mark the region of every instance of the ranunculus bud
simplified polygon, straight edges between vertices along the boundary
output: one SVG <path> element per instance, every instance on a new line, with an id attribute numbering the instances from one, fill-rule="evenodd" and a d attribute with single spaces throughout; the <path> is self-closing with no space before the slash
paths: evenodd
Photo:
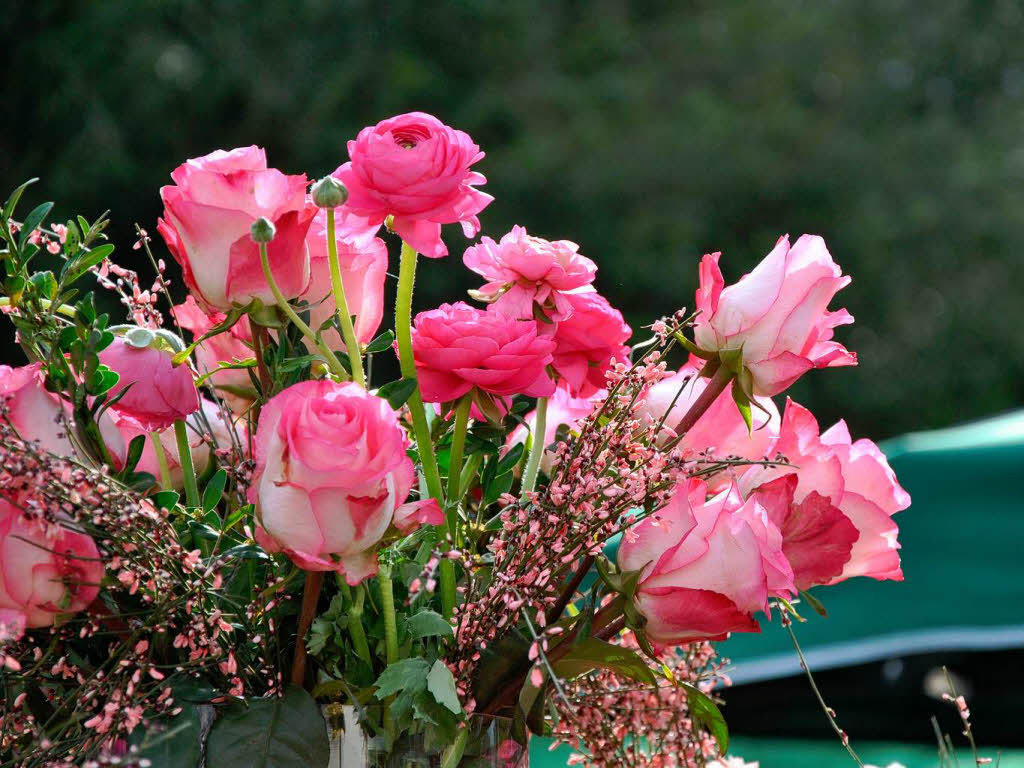
<path id="1" fill-rule="evenodd" d="M 263 244 L 271 242 L 276 235 L 276 229 L 273 223 L 265 217 L 261 217 L 252 224 L 250 231 L 252 240 L 259 244 Z"/>
<path id="2" fill-rule="evenodd" d="M 802 235 L 791 248 L 787 236 L 781 237 L 773 250 L 759 265 L 733 285 L 726 287 L 718 263 L 720 253 L 705 255 L 699 269 L 700 284 L 696 294 L 697 315 L 694 327 L 694 341 L 699 348 L 710 356 L 741 351 L 742 365 L 750 373 L 753 395 L 772 396 L 785 390 L 804 373 L 813 368 L 855 365 L 857 356 L 832 339 L 834 327 L 853 322 L 853 317 L 844 309 L 829 313 L 827 306 L 835 294 L 851 281 L 831 258 L 822 237 Z"/>
<path id="3" fill-rule="evenodd" d="M 186 363 L 176 366 L 172 362 L 172 351 L 161 337 L 155 335 L 151 344 L 144 346 L 134 346 L 123 338 L 116 337 L 108 347 L 99 353 L 99 361 L 118 374 L 119 379 L 110 392 L 111 397 L 127 389 L 127 391 L 117 402 L 117 407 L 135 418 L 149 431 L 159 431 L 195 412 L 200 406 L 199 397 L 191 371 Z"/>
<path id="4" fill-rule="evenodd" d="M 407 454 L 407 437 L 388 401 L 371 394 L 356 384 L 322 380 L 297 383 L 275 396 L 262 408 L 254 443 L 256 468 L 248 499 L 256 505 L 258 541 L 269 551 L 283 551 L 304 570 L 341 572 L 353 586 L 377 572 L 376 546 L 391 525 L 408 532 L 422 524 L 443 524 L 443 514 L 434 500 L 406 502 L 415 480 L 415 469 Z"/>
<path id="5" fill-rule="evenodd" d="M 443 305 L 437 309 L 420 313 L 415 317 L 412 333 L 413 353 L 423 400 L 427 402 L 442 403 L 455 400 L 476 388 L 498 398 L 515 395 L 550 396 L 556 387 L 546 372 L 555 344 L 551 337 L 539 335 L 536 322 L 520 320 L 498 313 L 482 311 L 461 302 Z"/>
<path id="6" fill-rule="evenodd" d="M 29 516 L 9 502 L 0 497 L 0 609 L 20 614 L 29 628 L 51 626 L 58 614 L 79 612 L 97 597 L 104 569 L 95 543 L 88 535 L 68 529 L 62 525 Z"/>
<path id="7" fill-rule="evenodd" d="M 275 300 L 262 270 L 258 242 L 254 240 L 252 225 L 262 217 L 272 223 L 277 235 L 268 235 L 265 226 L 255 236 L 267 245 L 268 262 L 276 283 L 287 298 L 297 297 L 305 290 L 310 276 L 304 240 L 316 208 L 306 197 L 306 175 L 288 175 L 268 167 L 263 149 L 251 146 L 188 160 L 171 174 L 174 184 L 160 188 L 165 210 L 157 226 L 174 258 L 182 265 L 184 282 L 205 310 L 226 312 L 237 306 L 248 306 L 256 299 L 270 306 Z"/>
<path id="8" fill-rule="evenodd" d="M 767 520 L 766 513 L 754 497 L 744 501 L 735 486 L 709 499 L 705 482 L 695 478 L 678 487 L 665 507 L 624 533 L 617 559 L 622 570 L 642 572 L 635 596 L 635 607 L 647 620 L 645 631 L 651 640 L 660 645 L 677 645 L 701 639 L 723 639 L 731 632 L 760 632 L 754 613 L 767 610 L 769 597 L 791 597 L 794 590 L 793 573 L 783 554 L 781 535 Z"/>
<path id="9" fill-rule="evenodd" d="M 350 194 L 345 208 L 378 226 L 391 216 L 390 227 L 416 250 L 427 257 L 442 257 L 448 253 L 441 239 L 441 224 L 460 222 L 466 237 L 472 237 L 481 229 L 477 214 L 494 199 L 473 187 L 486 182 L 485 176 L 469 169 L 485 155 L 466 133 L 451 128 L 429 114 L 414 112 L 394 117 L 362 130 L 354 141 L 348 142 L 349 161 L 332 174 L 345 184 Z"/>
<path id="10" fill-rule="evenodd" d="M 348 191 L 344 184 L 333 176 L 327 175 L 314 184 L 311 190 L 311 196 L 314 203 L 317 207 L 325 209 L 332 209 L 343 205 L 348 198 Z"/>

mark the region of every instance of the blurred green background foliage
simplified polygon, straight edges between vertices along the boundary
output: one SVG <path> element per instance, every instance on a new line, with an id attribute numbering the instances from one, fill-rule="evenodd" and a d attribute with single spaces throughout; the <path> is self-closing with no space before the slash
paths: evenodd
<path id="1" fill-rule="evenodd" d="M 838 298 L 858 319 L 838 336 L 861 356 L 860 367 L 809 374 L 790 392 L 828 423 L 845 416 L 857 434 L 884 437 L 910 429 L 936 427 L 1018 406 L 1024 401 L 1024 133 L 1024 4 L 1007 0 L 767 0 L 763 2 L 547 1 L 133 0 L 15 1 L 0 14 L 3 91 L 0 100 L 0 185 L 6 191 L 32 175 L 43 179 L 26 204 L 56 198 L 59 214 L 112 212 L 120 262 L 143 266 L 132 244 L 134 221 L 155 234 L 159 188 L 180 161 L 219 148 L 260 143 L 275 167 L 318 177 L 346 160 L 345 144 L 361 127 L 403 111 L 425 110 L 470 133 L 488 154 L 480 167 L 496 200 L 483 214 L 484 232 L 497 238 L 516 222 L 538 235 L 575 240 L 601 266 L 597 286 L 637 328 L 692 300 L 700 254 L 721 249 L 726 279 L 736 279 L 767 252 L 780 234 L 820 233 L 854 282 Z M 452 257 L 423 265 L 417 303 L 421 309 L 458 296 L 478 282 L 459 263 L 466 243 L 456 226 L 446 230 Z M 3 360 L 18 360 L 11 339 L 4 338 Z"/>

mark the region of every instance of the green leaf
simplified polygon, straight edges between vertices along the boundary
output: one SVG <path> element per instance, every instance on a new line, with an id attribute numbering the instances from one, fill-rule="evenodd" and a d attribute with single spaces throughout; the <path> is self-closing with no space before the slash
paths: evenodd
<path id="1" fill-rule="evenodd" d="M 198 707 L 186 704 L 180 714 L 172 718 L 161 718 L 148 722 L 144 731 L 141 727 L 133 732 L 131 742 L 139 747 L 138 757 L 146 759 L 152 768 L 192 768 L 199 765 L 201 757 L 201 725 Z"/>
<path id="2" fill-rule="evenodd" d="M 231 548 L 223 552 L 223 556 L 227 558 L 269 560 L 270 556 L 262 549 L 256 545 L 252 544 L 243 544 Z"/>
<path id="3" fill-rule="evenodd" d="M 4 205 L 2 215 L 3 226 L 6 227 L 8 219 L 12 218 L 15 209 L 23 193 L 27 187 L 39 180 L 36 176 L 21 184 L 13 191 Z"/>
<path id="4" fill-rule="evenodd" d="M 734 383 L 731 388 L 733 399 L 743 419 L 749 434 L 752 432 L 752 422 L 751 401 L 738 385 Z"/>
<path id="5" fill-rule="evenodd" d="M 19 249 L 24 248 L 26 242 L 34 229 L 40 225 L 53 207 L 53 201 L 40 204 L 27 215 L 22 224 L 22 229 L 19 241 Z"/>
<path id="6" fill-rule="evenodd" d="M 62 279 L 67 283 L 73 283 L 89 270 L 92 267 L 100 263 L 114 251 L 115 246 L 112 244 L 103 244 L 87 252 L 79 258 L 67 263 L 62 271 Z"/>
<path id="7" fill-rule="evenodd" d="M 554 671 L 561 676 L 573 678 L 596 669 L 607 670 L 632 679 L 652 685 L 656 685 L 656 678 L 645 660 L 633 650 L 608 643 L 590 636 L 576 645 L 563 657 L 554 664 Z"/>
<path id="8" fill-rule="evenodd" d="M 252 699 L 226 707 L 210 731 L 207 749 L 206 768 L 236 768 L 241 765 L 250 768 L 325 768 L 329 765 L 330 753 L 326 725 L 319 708 L 313 698 L 299 686 L 289 685 L 283 698 Z"/>
<path id="9" fill-rule="evenodd" d="M 430 666 L 429 662 L 422 658 L 409 658 L 394 663 L 388 666 L 380 676 L 375 683 L 377 690 L 375 694 L 377 699 L 382 700 L 400 691 L 409 690 L 420 690 L 425 688 Z"/>
<path id="10" fill-rule="evenodd" d="M 395 337 L 394 332 L 389 329 L 372 340 L 366 348 L 366 353 L 371 354 L 385 351 L 391 347 Z"/>
<path id="11" fill-rule="evenodd" d="M 519 462 L 525 450 L 525 444 L 521 442 L 513 445 L 503 457 L 498 462 L 496 470 L 496 475 L 501 475 L 512 471 Z"/>
<path id="12" fill-rule="evenodd" d="M 151 498 L 153 502 L 158 508 L 168 510 L 172 509 L 177 503 L 179 498 L 179 494 L 172 490 L 166 490 L 153 494 Z"/>
<path id="13" fill-rule="evenodd" d="M 454 631 L 450 623 L 439 614 L 430 610 L 425 610 L 410 617 L 407 621 L 406 626 L 409 633 L 413 638 L 418 638 L 438 636 L 452 636 Z"/>
<path id="14" fill-rule="evenodd" d="M 450 710 L 453 714 L 460 714 L 463 710 L 457 694 L 454 677 L 445 663 L 439 659 L 433 665 L 427 677 L 427 688 L 437 702 Z"/>
<path id="15" fill-rule="evenodd" d="M 208 483 L 204 491 L 202 501 L 203 512 L 209 512 L 215 508 L 221 499 L 223 494 L 227 479 L 226 471 L 222 469 L 218 469 Z"/>
<path id="16" fill-rule="evenodd" d="M 828 614 L 827 610 L 821 601 L 815 596 L 808 591 L 800 591 L 801 597 L 811 606 L 814 611 L 824 618 L 828 619 Z"/>
<path id="17" fill-rule="evenodd" d="M 711 697 L 689 684 L 684 683 L 680 685 L 687 691 L 687 701 L 691 717 L 694 722 L 707 728 L 716 741 L 722 754 L 727 754 L 729 743 L 729 734 L 726 722 L 720 710 Z"/>
<path id="18" fill-rule="evenodd" d="M 388 400 L 389 404 L 396 410 L 406 403 L 416 389 L 416 380 L 408 377 L 387 383 L 378 389 L 378 395 Z"/>
<path id="19" fill-rule="evenodd" d="M 174 365 L 179 365 L 188 359 L 194 350 L 200 343 L 229 329 L 235 325 L 245 312 L 244 308 L 234 307 L 228 311 L 224 320 L 210 329 L 199 338 L 194 340 L 185 350 L 174 355 L 172 361 Z"/>
<path id="20" fill-rule="evenodd" d="M 130 441 L 127 451 L 125 464 L 121 474 L 126 476 L 132 473 L 137 465 L 143 453 L 147 439 L 147 435 L 138 435 Z"/>

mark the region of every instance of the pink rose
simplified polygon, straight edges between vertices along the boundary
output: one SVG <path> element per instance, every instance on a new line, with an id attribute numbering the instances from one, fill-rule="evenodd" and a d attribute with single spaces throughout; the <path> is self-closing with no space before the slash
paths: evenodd
<path id="1" fill-rule="evenodd" d="M 52 625 L 58 614 L 78 612 L 90 604 L 97 596 L 104 569 L 95 543 L 88 535 L 39 519 L 30 518 L 14 505 L 0 497 L 0 608 L 21 614 L 27 627 L 43 627 Z"/>
<path id="2" fill-rule="evenodd" d="M 23 637 L 26 627 L 26 618 L 24 613 L 11 609 L 0 609 L 0 649 L 7 643 L 15 642 Z M 3 667 L 3 661 L 2 654 L 0 654 L 0 667 Z"/>
<path id="3" fill-rule="evenodd" d="M 231 433 L 232 428 L 217 404 L 205 398 L 201 398 L 202 421 L 198 412 L 189 416 L 186 421 L 194 469 L 198 477 L 209 467 L 212 448 L 230 448 L 235 440 L 244 447 L 244 424 L 239 423 L 233 439 Z M 151 474 L 157 481 L 161 481 L 161 472 L 155 450 L 148 435 L 151 431 L 132 415 L 114 406 L 108 410 L 122 437 L 125 444 L 130 444 L 131 440 L 140 435 L 147 436 L 143 451 L 135 470 Z M 170 472 L 173 488 L 180 490 L 184 487 L 183 475 L 175 432 L 171 426 L 158 432 Z M 217 442 L 211 446 L 210 438 Z"/>
<path id="4" fill-rule="evenodd" d="M 517 395 L 547 396 L 553 393 L 555 385 L 546 372 L 555 344 L 551 337 L 538 335 L 537 322 L 519 320 L 494 312 L 484 312 L 460 302 L 452 305 L 443 304 L 438 309 L 420 313 L 416 316 L 412 333 L 413 351 L 422 396 L 425 402 L 440 403 L 455 401 L 475 387 L 497 397 Z"/>
<path id="5" fill-rule="evenodd" d="M 220 363 L 233 363 L 253 358 L 252 334 L 248 316 L 244 314 L 231 328 L 202 342 L 196 347 L 194 354 L 198 371 L 202 375 L 214 372 L 208 380 L 234 403 L 247 405 L 256 396 L 248 369 L 228 369 L 218 370 Z M 172 310 L 175 318 L 182 329 L 190 331 L 196 340 L 225 320 L 226 315 L 222 313 L 207 313 L 199 305 L 191 294 Z"/>
<path id="6" fill-rule="evenodd" d="M 699 348 L 715 356 L 726 350 L 742 350 L 742 362 L 751 375 L 754 394 L 769 396 L 781 393 L 809 369 L 856 364 L 856 355 L 832 340 L 834 327 L 853 322 L 853 317 L 844 309 L 829 313 L 827 307 L 833 296 L 851 281 L 833 261 L 822 238 L 803 234 L 790 249 L 788 236 L 781 237 L 772 251 L 753 271 L 726 288 L 718 264 L 720 253 L 705 255 L 700 266 L 700 283 L 696 296 L 696 306 L 699 312 L 695 322 L 694 339 Z"/>
<path id="7" fill-rule="evenodd" d="M 555 347 L 553 366 L 570 393 L 577 397 L 589 397 L 605 386 L 606 375 L 615 362 L 630 364 L 630 348 L 624 345 L 633 332 L 620 312 L 612 307 L 605 298 L 594 291 L 564 296 L 573 310 L 567 320 L 557 323 L 554 330 Z"/>
<path id="8" fill-rule="evenodd" d="M 384 399 L 368 393 L 356 384 L 321 380 L 300 382 L 277 394 L 262 409 L 255 438 L 256 469 L 248 499 L 256 504 L 260 543 L 271 551 L 283 551 L 302 569 L 341 572 L 353 586 L 377 571 L 375 547 L 392 524 L 405 532 L 425 523 L 440 524 L 445 518 L 434 500 L 405 503 L 416 478 L 413 464 L 406 453 L 407 439 L 395 413 Z"/>
<path id="9" fill-rule="evenodd" d="M 553 321 L 565 320 L 572 314 L 573 308 L 565 294 L 585 287 L 593 282 L 597 269 L 594 262 L 578 253 L 578 245 L 568 241 L 550 241 L 528 235 L 525 227 L 516 226 L 497 243 L 487 236 L 464 252 L 463 260 L 465 265 L 489 281 L 477 292 L 483 300 L 494 301 L 496 310 L 518 318 L 533 318 L 535 304 Z"/>
<path id="10" fill-rule="evenodd" d="M 122 411 L 137 419 L 147 431 L 157 431 L 168 427 L 199 409 L 199 397 L 192 374 L 187 364 L 175 366 L 172 362 L 172 352 L 159 346 L 156 339 L 148 346 L 136 346 L 117 336 L 112 343 L 98 355 L 100 362 L 118 374 L 119 380 L 108 393 L 112 397 L 127 389 L 115 405 Z"/>
<path id="11" fill-rule="evenodd" d="M 760 632 L 752 613 L 768 610 L 768 597 L 792 595 L 794 577 L 782 553 L 781 536 L 767 520 L 766 513 L 754 497 L 744 501 L 735 486 L 708 500 L 706 483 L 693 478 L 680 487 L 666 506 L 625 533 L 617 557 L 622 570 L 642 572 L 635 597 L 635 607 L 647 620 L 646 631 L 651 640 L 660 645 L 677 645 L 701 639 L 723 639 L 731 632 Z"/>
<path id="12" fill-rule="evenodd" d="M 64 457 L 76 456 L 76 450 L 66 431 L 73 421 L 70 406 L 44 387 L 44 375 L 41 364 L 36 363 L 16 368 L 0 365 L 0 399 L 4 399 L 7 410 L 7 417 L 23 440 L 38 442 L 42 450 Z M 125 454 L 125 445 L 109 415 L 105 411 L 98 420 L 99 431 L 115 463 L 123 461 Z"/>
<path id="13" fill-rule="evenodd" d="M 309 279 L 309 265 L 304 238 L 316 209 L 306 198 L 306 175 L 289 176 L 267 166 L 264 150 L 253 146 L 229 151 L 218 150 L 204 157 L 188 160 L 171 174 L 174 184 L 160 189 L 166 216 L 159 221 L 158 229 L 172 254 L 182 267 L 185 283 L 205 309 L 226 311 L 235 306 L 246 306 L 255 298 L 268 305 L 274 304 L 274 297 L 263 275 L 257 244 L 250 237 L 251 225 L 262 216 L 268 219 L 276 226 L 276 237 L 267 245 L 268 259 L 276 282 L 287 298 L 297 297 L 305 290 Z"/>
<path id="14" fill-rule="evenodd" d="M 340 269 L 349 311 L 355 317 L 354 326 L 357 339 L 363 345 L 372 340 L 383 318 L 385 285 L 388 260 L 386 245 L 382 239 L 371 236 L 367 238 L 360 233 L 350 231 L 336 225 L 336 237 Z M 311 282 L 303 297 L 313 305 L 310 312 L 313 329 L 318 328 L 335 313 L 335 309 L 326 237 L 326 212 L 321 210 L 314 220 L 306 239 L 310 257 Z M 337 331 L 332 328 L 323 332 L 323 337 L 332 348 L 344 348 L 344 343 Z"/>
<path id="15" fill-rule="evenodd" d="M 598 402 L 606 396 L 606 390 L 600 390 L 589 398 L 574 398 L 564 389 L 558 388 L 550 398 L 547 407 L 545 433 L 542 437 L 545 446 L 549 446 L 555 441 L 559 428 L 567 428 L 571 432 L 578 433 L 580 423 L 593 413 Z M 506 445 L 510 447 L 518 443 L 524 443 L 536 427 L 536 409 L 524 417 L 524 424 L 520 424 L 510 433 Z M 555 455 L 553 451 L 546 450 L 541 459 L 540 467 L 550 477 L 552 473 L 552 465 Z"/>
<path id="16" fill-rule="evenodd" d="M 695 455 L 708 451 L 715 458 L 735 457 L 747 460 L 760 460 L 770 455 L 779 431 L 780 417 L 777 407 L 771 399 L 758 397 L 751 409 L 753 428 L 749 431 L 729 392 L 723 392 L 679 441 L 678 445 L 689 454 Z M 664 441 L 675 439 L 677 435 L 673 427 L 680 421 L 707 386 L 709 380 L 700 376 L 701 361 L 690 360 L 678 371 L 652 386 L 636 413 L 651 424 L 664 423 L 659 438 Z M 720 482 L 727 482 L 733 472 L 725 472 L 720 475 Z M 745 467 L 737 467 L 736 472 L 742 471 Z"/>
<path id="17" fill-rule="evenodd" d="M 808 559 L 814 556 L 814 566 L 801 581 L 807 586 L 811 583 L 832 584 L 859 575 L 880 579 L 903 580 L 899 556 L 898 527 L 891 517 L 910 505 L 910 497 L 899 484 L 884 455 L 874 442 L 864 439 L 853 442 L 843 420 L 821 435 L 816 419 L 808 410 L 788 400 L 775 449 L 797 468 L 749 468 L 741 483 L 758 494 L 783 495 L 784 502 L 762 500 L 785 536 L 791 553 L 800 546 L 807 550 L 801 557 Z M 794 473 L 797 481 L 789 486 L 774 483 L 765 487 L 770 481 Z M 838 519 L 835 509 L 845 517 L 849 525 Z M 858 534 L 852 537 L 851 526 Z"/>
<path id="18" fill-rule="evenodd" d="M 486 183 L 485 177 L 469 168 L 485 156 L 466 133 L 450 128 L 431 115 L 415 112 L 397 116 L 361 130 L 355 140 L 348 142 L 349 161 L 332 174 L 344 183 L 349 193 L 345 209 L 379 226 L 391 214 L 395 232 L 420 253 L 429 257 L 443 257 L 448 251 L 440 237 L 442 224 L 460 222 L 466 237 L 473 237 L 481 229 L 477 214 L 494 199 L 472 186 Z"/>

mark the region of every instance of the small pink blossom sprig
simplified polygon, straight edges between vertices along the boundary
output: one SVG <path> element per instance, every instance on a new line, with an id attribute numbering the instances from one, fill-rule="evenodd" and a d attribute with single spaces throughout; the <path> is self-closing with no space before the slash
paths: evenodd
<path id="1" fill-rule="evenodd" d="M 687 691 L 680 684 L 686 683 L 709 693 L 719 682 L 730 683 L 723 670 L 729 660 L 718 657 L 714 646 L 707 642 L 697 642 L 678 649 L 670 649 L 661 660 L 671 671 L 676 683 L 665 680 L 661 667 L 649 662 L 651 669 L 661 680 L 657 688 L 651 688 L 609 671 L 592 673 L 565 684 L 566 699 L 555 698 L 559 718 L 552 729 L 556 743 L 564 743 L 579 751 L 569 759 L 569 765 L 584 765 L 590 768 L 616 768 L 625 764 L 637 768 L 700 768 L 720 755 L 716 741 L 690 719 Z M 633 650 L 639 649 L 635 635 L 628 631 L 611 642 Z"/>
<path id="2" fill-rule="evenodd" d="M 15 756 L 25 768 L 59 765 L 70 758 L 76 766 L 116 748 L 140 723 L 181 711 L 171 686 L 184 680 L 201 678 L 229 697 L 276 692 L 282 684 L 272 660 L 276 654 L 273 615 L 283 584 L 273 583 L 245 610 L 232 608 L 224 586 L 231 573 L 222 557 L 203 558 L 201 551 L 183 548 L 168 513 L 123 487 L 103 469 L 97 471 L 40 450 L 37 444 L 21 440 L 0 411 L 0 495 L 30 517 L 89 533 L 98 544 L 106 569 L 99 598 L 79 614 L 65 616 L 51 628 L 28 631 L 19 641 L 4 646 L 3 695 L 0 707 L 0 750 Z M 43 720 L 26 704 L 29 690 L 41 691 L 50 713 Z"/>

